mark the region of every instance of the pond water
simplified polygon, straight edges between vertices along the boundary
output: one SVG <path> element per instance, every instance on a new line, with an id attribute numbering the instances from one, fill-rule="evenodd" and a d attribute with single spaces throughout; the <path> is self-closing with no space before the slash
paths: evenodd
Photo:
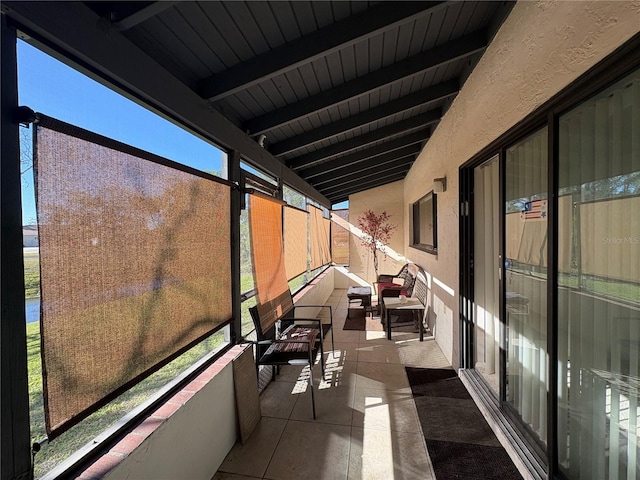
<path id="1" fill-rule="evenodd" d="M 40 311 L 40 297 L 36 298 L 32 298 L 26 299 L 25 306 L 26 319 L 26 323 L 29 323 L 39 321 Z"/>

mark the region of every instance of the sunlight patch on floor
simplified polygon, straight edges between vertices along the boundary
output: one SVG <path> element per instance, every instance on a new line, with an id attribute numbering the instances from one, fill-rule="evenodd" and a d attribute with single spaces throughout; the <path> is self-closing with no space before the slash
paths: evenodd
<path id="1" fill-rule="evenodd" d="M 391 438 L 389 405 L 380 397 L 376 396 L 367 396 L 365 399 L 365 426 L 369 420 L 369 417 L 373 417 L 375 422 L 383 422 L 386 430 L 373 430 L 365 428 L 363 434 L 362 479 L 375 478 L 380 474 L 380 465 L 386 465 L 393 466 L 392 438 Z M 388 472 L 392 475 L 386 478 L 393 478 L 392 472 Z M 383 423 L 377 423 L 382 427 Z"/>

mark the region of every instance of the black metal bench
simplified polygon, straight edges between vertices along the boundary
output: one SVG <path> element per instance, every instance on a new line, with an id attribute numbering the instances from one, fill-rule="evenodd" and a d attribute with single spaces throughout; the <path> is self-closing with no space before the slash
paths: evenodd
<path id="1" fill-rule="evenodd" d="M 257 340 L 252 342 L 256 345 L 256 373 L 259 379 L 259 369 L 261 365 L 269 365 L 273 367 L 272 375 L 274 379 L 280 365 L 308 365 L 310 370 L 309 383 L 312 401 L 313 418 L 316 419 L 313 383 L 313 367 L 319 351 L 322 374 L 324 378 L 324 352 L 323 341 L 327 333 L 331 330 L 332 348 L 334 350 L 332 308 L 328 305 L 294 305 L 292 297 L 280 298 L 281 302 L 278 309 L 269 309 L 265 305 L 261 308 L 258 306 L 250 307 L 249 310 L 254 324 Z M 321 318 L 295 318 L 295 311 L 302 308 L 329 309 L 329 323 L 323 323 Z M 284 309 L 284 313 L 280 316 L 275 312 Z"/>

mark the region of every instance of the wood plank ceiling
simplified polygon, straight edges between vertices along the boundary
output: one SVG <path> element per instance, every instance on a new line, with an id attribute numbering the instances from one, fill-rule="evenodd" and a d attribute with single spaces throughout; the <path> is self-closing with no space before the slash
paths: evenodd
<path id="1" fill-rule="evenodd" d="M 335 204 L 347 199 L 350 194 L 404 178 L 416 157 L 453 100 L 511 6 L 510 2 L 442 2 L 300 1 L 278 1 L 84 2 L 87 6 L 219 112 Z"/>

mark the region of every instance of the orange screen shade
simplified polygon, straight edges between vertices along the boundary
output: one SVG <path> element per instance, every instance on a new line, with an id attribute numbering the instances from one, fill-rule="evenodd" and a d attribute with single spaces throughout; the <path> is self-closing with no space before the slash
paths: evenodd
<path id="1" fill-rule="evenodd" d="M 329 220 L 322 217 L 322 212 L 319 208 L 309 205 L 310 219 L 310 233 L 311 263 L 310 268 L 313 270 L 331 262 L 331 256 L 329 240 L 329 230 L 330 232 Z"/>
<path id="2" fill-rule="evenodd" d="M 250 230 L 255 287 L 257 294 L 257 308 L 263 330 L 270 328 L 276 320 L 291 309 L 293 305 L 285 271 L 285 263 L 283 249 L 282 220 L 282 202 L 259 194 L 249 195 L 249 208 Z"/>
<path id="3" fill-rule="evenodd" d="M 307 271 L 308 247 L 308 243 L 307 239 L 308 233 L 308 213 L 285 205 L 284 210 L 284 244 L 285 268 L 288 281 Z"/>
<path id="4" fill-rule="evenodd" d="M 331 229 L 332 261 L 338 265 L 349 265 L 349 243 L 350 231 L 344 226 L 348 226 L 349 214 L 349 210 L 335 210 L 331 212 L 332 220 Z"/>

